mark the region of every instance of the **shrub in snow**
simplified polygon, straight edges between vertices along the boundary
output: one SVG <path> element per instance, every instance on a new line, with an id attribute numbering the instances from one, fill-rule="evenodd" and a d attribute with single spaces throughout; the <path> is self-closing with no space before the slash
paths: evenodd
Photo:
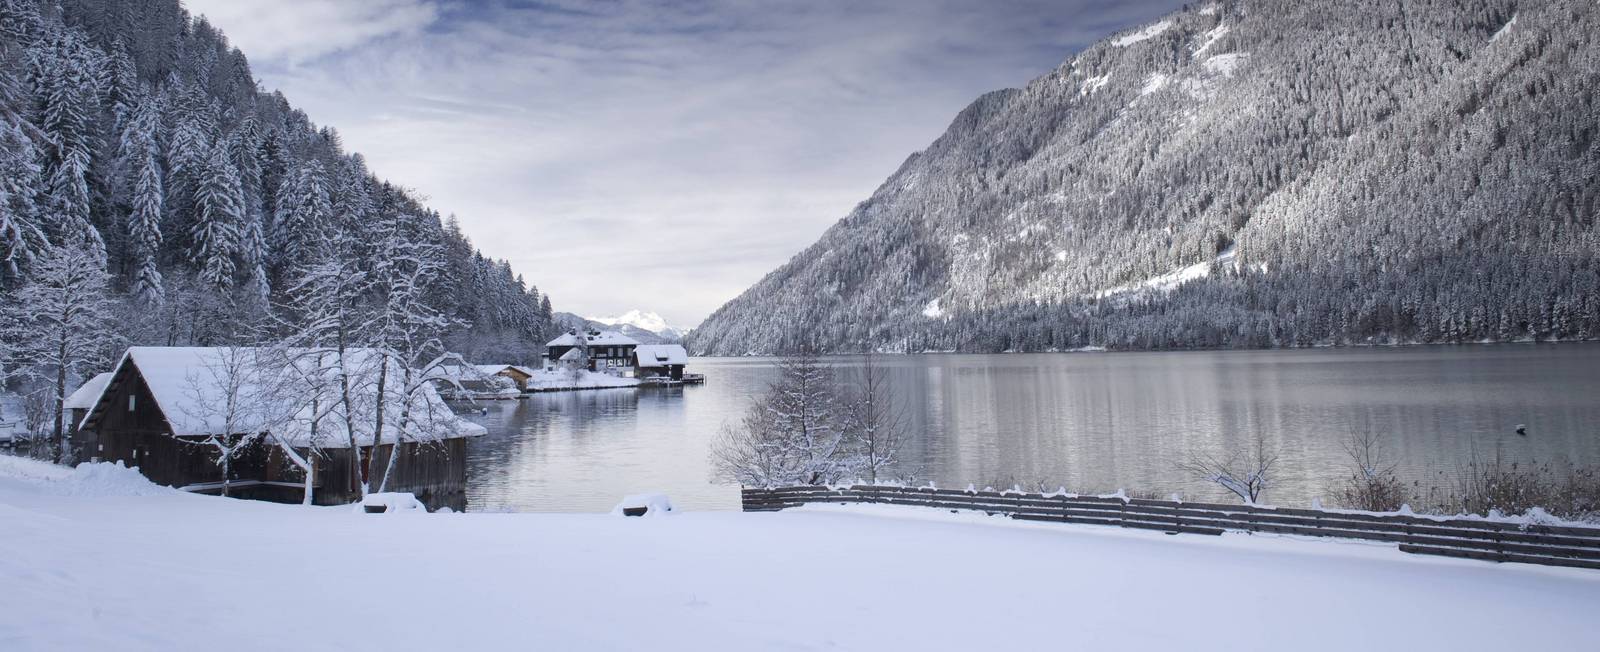
<path id="1" fill-rule="evenodd" d="M 612 509 L 611 514 L 621 516 L 659 516 L 670 515 L 675 511 L 669 499 L 665 494 L 654 493 L 627 496 Z"/>

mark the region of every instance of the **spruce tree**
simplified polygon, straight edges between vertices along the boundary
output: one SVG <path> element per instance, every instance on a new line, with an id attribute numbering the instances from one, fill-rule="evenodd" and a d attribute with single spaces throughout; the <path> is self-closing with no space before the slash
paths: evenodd
<path id="1" fill-rule="evenodd" d="M 196 217 L 191 233 L 190 264 L 198 269 L 201 282 L 213 290 L 221 291 L 232 287 L 237 267 L 236 261 L 244 234 L 244 221 L 241 212 L 242 197 L 238 177 L 228 157 L 226 148 L 219 146 L 214 149 L 201 174 L 195 196 Z"/>

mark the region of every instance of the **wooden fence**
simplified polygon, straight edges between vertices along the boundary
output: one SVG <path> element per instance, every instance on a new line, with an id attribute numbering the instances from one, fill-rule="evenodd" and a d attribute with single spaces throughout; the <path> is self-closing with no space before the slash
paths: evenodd
<path id="1" fill-rule="evenodd" d="M 1393 542 L 1404 552 L 1488 560 L 1600 569 L 1600 528 L 1510 523 L 1465 519 L 1440 519 L 1398 514 L 1358 513 L 1085 496 L 859 485 L 842 489 L 814 486 L 742 490 L 743 511 L 774 511 L 810 503 L 867 503 L 918 506 L 999 514 L 1022 520 L 1106 525 L 1170 532 L 1218 535 L 1227 530 Z"/>

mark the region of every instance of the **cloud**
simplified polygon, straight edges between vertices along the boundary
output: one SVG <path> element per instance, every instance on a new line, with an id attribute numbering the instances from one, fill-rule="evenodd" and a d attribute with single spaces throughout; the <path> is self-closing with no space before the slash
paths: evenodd
<path id="1" fill-rule="evenodd" d="M 337 127 L 349 148 L 365 153 L 374 172 L 425 194 L 439 211 L 458 214 L 467 234 L 489 255 L 505 258 L 563 309 L 588 314 L 617 314 L 633 307 L 657 311 L 675 322 L 692 324 L 815 240 L 915 152 L 939 136 L 960 109 L 985 91 L 1024 84 L 1098 38 L 1177 8 L 1178 2 L 999 0 L 993 2 L 864 0 L 849 3 L 727 0 L 571 2 L 499 1 L 445 4 L 392 0 L 380 11 L 362 3 L 210 0 L 231 9 L 212 18 L 245 51 L 268 86 L 279 88 L 320 123 Z M 299 4 L 329 13 L 315 20 L 275 16 Z M 254 49 L 250 41 L 273 41 L 268 24 L 306 30 Z"/>
<path id="2" fill-rule="evenodd" d="M 399 35 L 415 34 L 436 20 L 439 14 L 434 5 L 424 0 L 363 0 L 356 2 L 345 0 L 185 0 L 185 4 L 192 14 L 205 16 L 210 22 L 223 28 L 231 43 L 252 58 L 296 64 L 360 46 L 374 40 Z"/>

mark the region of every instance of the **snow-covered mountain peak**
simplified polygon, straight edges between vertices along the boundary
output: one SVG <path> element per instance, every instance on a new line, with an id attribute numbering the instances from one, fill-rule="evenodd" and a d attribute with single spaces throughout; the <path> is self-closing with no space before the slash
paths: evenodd
<path id="1" fill-rule="evenodd" d="M 618 326 L 627 325 L 670 338 L 680 338 L 688 329 L 671 326 L 657 313 L 635 309 L 615 317 L 593 317 L 588 320 L 611 326 Z"/>

